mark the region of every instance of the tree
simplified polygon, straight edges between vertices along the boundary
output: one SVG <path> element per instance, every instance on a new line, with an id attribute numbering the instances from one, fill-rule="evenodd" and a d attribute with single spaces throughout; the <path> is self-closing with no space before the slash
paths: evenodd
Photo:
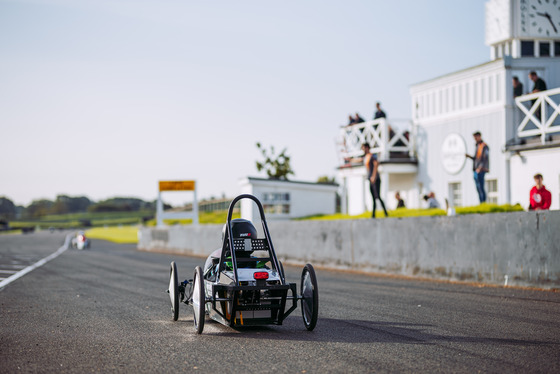
<path id="1" fill-rule="evenodd" d="M 317 179 L 317 183 L 324 184 L 335 184 L 336 182 L 334 177 L 322 176 L 321 176 Z"/>
<path id="2" fill-rule="evenodd" d="M 116 197 L 98 202 L 88 207 L 88 211 L 93 212 L 113 212 L 117 211 L 122 212 L 129 211 L 150 210 L 154 210 L 154 204 L 150 203 L 137 198 L 125 197 Z"/>
<path id="3" fill-rule="evenodd" d="M 270 147 L 270 153 L 257 141 L 256 146 L 261 152 L 265 160 L 261 162 L 257 161 L 256 164 L 257 170 L 260 171 L 264 170 L 270 179 L 278 179 L 287 180 L 289 175 L 295 175 L 291 167 L 290 162 L 290 157 L 286 153 L 287 148 L 284 148 L 280 154 L 276 155 L 275 151 L 273 146 Z"/>
<path id="4" fill-rule="evenodd" d="M 54 202 L 47 199 L 42 199 L 40 200 L 35 200 L 25 209 L 24 214 L 27 218 L 39 218 L 48 214 L 50 214 Z"/>
<path id="5" fill-rule="evenodd" d="M 9 199 L 5 197 L 0 197 L 0 218 L 3 218 L 7 220 L 14 219 L 16 215 L 16 208 L 13 202 Z"/>

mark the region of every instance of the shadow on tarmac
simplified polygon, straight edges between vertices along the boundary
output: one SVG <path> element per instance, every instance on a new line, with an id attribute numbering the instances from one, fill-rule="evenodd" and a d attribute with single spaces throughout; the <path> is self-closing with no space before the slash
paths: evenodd
<path id="1" fill-rule="evenodd" d="M 525 346 L 540 345 L 556 345 L 558 344 L 536 340 L 524 340 L 504 338 L 442 335 L 428 332 L 434 326 L 430 325 L 393 322 L 380 322 L 357 320 L 346 320 L 327 318 L 320 318 L 316 328 L 310 332 L 305 330 L 301 321 L 296 321 L 295 316 L 286 320 L 284 326 L 253 326 L 233 329 L 216 323 L 211 325 L 223 327 L 216 329 L 219 331 L 204 331 L 202 335 L 219 336 L 229 338 L 257 339 L 287 341 L 305 341 L 343 343 L 388 343 L 411 344 L 426 344 L 424 345 L 447 343 L 477 343 L 500 346 L 505 345 L 521 345 Z"/>

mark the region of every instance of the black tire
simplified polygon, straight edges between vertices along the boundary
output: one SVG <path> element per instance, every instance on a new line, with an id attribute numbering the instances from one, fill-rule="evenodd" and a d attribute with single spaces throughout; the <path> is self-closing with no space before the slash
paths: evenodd
<path id="1" fill-rule="evenodd" d="M 318 297 L 318 289 L 316 275 L 313 266 L 310 264 L 306 264 L 303 269 L 301 279 L 301 285 L 300 289 L 301 297 L 301 305 L 303 321 L 305 326 L 308 331 L 312 331 L 315 327 L 317 322 L 319 302 Z"/>
<path id="2" fill-rule="evenodd" d="M 178 287 L 179 287 L 176 263 L 171 261 L 169 287 L 168 291 L 170 298 L 172 307 L 171 308 L 173 321 L 177 321 L 179 314 L 179 294 Z"/>
<path id="3" fill-rule="evenodd" d="M 203 275 L 201 267 L 198 265 L 195 269 L 194 273 L 192 289 L 192 300 L 193 312 L 194 326 L 197 334 L 201 334 L 203 330 L 205 321 L 205 296 Z"/>

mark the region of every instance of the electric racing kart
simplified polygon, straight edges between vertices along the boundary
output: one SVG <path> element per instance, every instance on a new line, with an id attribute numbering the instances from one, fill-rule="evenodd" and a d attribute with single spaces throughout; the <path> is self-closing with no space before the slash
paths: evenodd
<path id="1" fill-rule="evenodd" d="M 85 249 L 90 248 L 91 243 L 91 239 L 87 238 L 84 231 L 79 231 L 76 235 L 71 241 L 72 247 L 81 250 Z"/>
<path id="2" fill-rule="evenodd" d="M 200 266 L 195 267 L 193 279 L 178 282 L 177 267 L 175 262 L 171 262 L 169 287 L 168 291 L 171 301 L 172 317 L 174 321 L 178 320 L 180 303 L 192 306 L 195 330 L 199 335 L 203 331 L 206 315 L 218 322 L 233 327 L 264 325 L 280 325 L 297 307 L 297 302 L 301 300 L 301 306 L 304 325 L 309 332 L 315 328 L 318 317 L 318 291 L 316 275 L 313 266 L 309 264 L 304 266 L 298 296 L 296 283 L 286 283 L 282 263 L 278 260 L 273 247 L 265 217 L 263 208 L 259 200 L 254 195 L 244 194 L 235 198 L 231 203 L 228 210 L 227 221 L 222 231 L 222 247 L 213 252 L 207 259 L 203 270 Z M 249 220 L 231 218 L 235 204 L 242 199 L 250 199 L 258 206 L 265 238 L 257 238 L 257 230 Z"/>

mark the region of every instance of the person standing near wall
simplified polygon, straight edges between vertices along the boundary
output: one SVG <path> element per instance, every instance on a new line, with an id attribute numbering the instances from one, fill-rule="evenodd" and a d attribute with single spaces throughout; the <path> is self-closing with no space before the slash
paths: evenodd
<path id="1" fill-rule="evenodd" d="M 530 201 L 529 210 L 546 210 L 550 209 L 551 203 L 551 193 L 546 188 L 543 184 L 543 176 L 539 173 L 534 176 L 535 186 L 531 189 L 530 194 Z"/>
<path id="2" fill-rule="evenodd" d="M 489 170 L 489 149 L 486 143 L 482 141 L 481 133 L 477 131 L 473 135 L 476 143 L 475 147 L 476 151 L 474 156 L 466 154 L 465 156 L 473 160 L 473 171 L 475 183 L 479 197 L 480 204 L 486 202 L 485 179 L 485 175 Z"/>
<path id="3" fill-rule="evenodd" d="M 383 201 L 380 196 L 380 188 L 381 182 L 378 171 L 379 162 L 377 158 L 377 155 L 370 153 L 370 147 L 368 143 L 363 143 L 362 148 L 364 155 L 363 161 L 366 168 L 370 187 L 370 192 L 372 196 L 373 204 L 372 218 L 375 218 L 376 206 L 376 200 L 379 200 L 384 211 L 386 217 L 388 217 L 388 213 L 386 209 Z"/>

